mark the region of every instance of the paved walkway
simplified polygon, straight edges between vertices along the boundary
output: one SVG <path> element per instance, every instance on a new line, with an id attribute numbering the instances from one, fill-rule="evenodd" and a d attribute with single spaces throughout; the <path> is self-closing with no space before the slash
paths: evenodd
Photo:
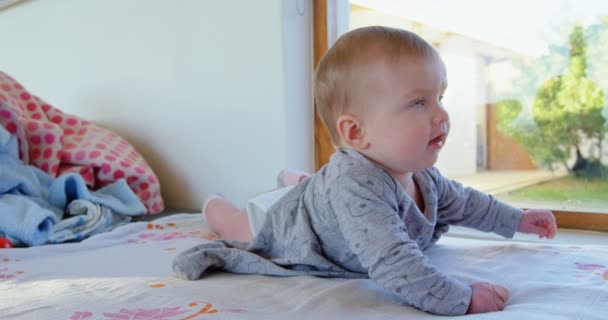
<path id="1" fill-rule="evenodd" d="M 472 187 L 479 190 L 493 195 L 510 191 L 528 186 L 537 184 L 568 175 L 565 170 L 555 172 L 538 170 L 523 170 L 521 171 L 482 171 L 472 175 L 456 177 L 451 178 L 462 183 L 463 185 Z"/>

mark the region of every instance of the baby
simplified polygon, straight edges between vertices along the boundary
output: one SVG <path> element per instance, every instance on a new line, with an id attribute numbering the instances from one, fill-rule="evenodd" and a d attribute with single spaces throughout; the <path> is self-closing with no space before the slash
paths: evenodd
<path id="1" fill-rule="evenodd" d="M 315 77 L 315 96 L 318 110 L 334 142 L 339 148 L 324 167 L 312 176 L 296 175 L 290 188 L 279 190 L 252 201 L 248 211 L 241 211 L 225 200 L 216 196 L 207 201 L 204 209 L 209 225 L 226 240 L 203 244 L 182 253 L 175 259 L 173 267 L 178 276 L 193 280 L 217 268 L 234 273 L 251 273 L 283 276 L 308 275 L 325 277 L 370 278 L 407 304 L 428 312 L 444 315 L 458 315 L 503 310 L 509 295 L 507 289 L 499 285 L 482 282 L 467 284 L 438 270 L 423 253 L 447 231 L 450 224 L 467 226 L 508 237 L 518 231 L 551 238 L 557 233 L 554 215 L 548 210 L 521 210 L 498 201 L 490 196 L 447 179 L 434 166 L 450 129 L 449 116 L 441 101 L 447 86 L 445 66 L 437 52 L 420 37 L 408 31 L 383 27 L 367 27 L 354 30 L 340 37 L 319 64 Z"/>

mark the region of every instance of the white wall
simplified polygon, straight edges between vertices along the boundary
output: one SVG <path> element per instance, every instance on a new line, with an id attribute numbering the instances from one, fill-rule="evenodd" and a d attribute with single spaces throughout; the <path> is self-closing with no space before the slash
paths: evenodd
<path id="1" fill-rule="evenodd" d="M 314 168 L 314 134 L 313 81 L 313 59 L 312 18 L 312 1 L 306 0 L 283 0 L 283 66 L 284 70 L 286 95 L 284 104 L 287 109 L 287 137 L 286 141 L 287 161 L 286 167 L 312 172 Z"/>
<path id="2" fill-rule="evenodd" d="M 451 130 L 443 150 L 437 163 L 437 167 L 446 175 L 450 177 L 455 177 L 473 174 L 477 171 L 477 126 L 480 115 L 478 108 L 480 104 L 478 86 L 480 74 L 478 72 L 477 58 L 474 53 L 458 46 L 445 43 L 440 52 L 447 68 L 448 86 L 443 101 L 450 116 Z"/>
<path id="3" fill-rule="evenodd" d="M 310 94 L 311 62 L 304 60 L 310 57 L 310 10 L 308 1 L 299 2 L 301 15 L 294 15 L 296 2 L 288 0 L 249 1 L 245 0 L 199 1 L 193 0 L 56 0 L 52 1 L 30 1 L 0 13 L 0 69 L 10 74 L 34 93 L 64 111 L 87 118 L 115 131 L 133 143 L 159 175 L 166 204 L 172 208 L 199 208 L 208 192 L 221 191 L 241 205 L 250 196 L 274 187 L 276 172 L 285 166 L 308 170 L 312 169 L 312 111 Z"/>

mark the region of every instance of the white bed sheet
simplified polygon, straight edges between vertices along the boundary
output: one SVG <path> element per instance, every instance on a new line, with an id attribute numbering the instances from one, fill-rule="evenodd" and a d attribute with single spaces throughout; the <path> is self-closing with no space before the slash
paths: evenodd
<path id="1" fill-rule="evenodd" d="M 172 258 L 181 251 L 214 238 L 200 217 L 195 214 L 177 214 L 150 222 L 133 223 L 77 243 L 17 249 L 0 249 L 0 319 L 285 319 L 429 319 L 440 318 L 403 305 L 370 280 L 325 279 L 309 277 L 285 278 L 219 273 L 197 281 L 185 281 L 173 277 L 171 267 Z M 608 245 L 567 245 L 471 239 L 462 237 L 446 236 L 426 253 L 441 270 L 467 282 L 488 281 L 500 283 L 510 289 L 511 297 L 505 310 L 501 312 L 461 317 L 468 319 L 608 319 Z"/>

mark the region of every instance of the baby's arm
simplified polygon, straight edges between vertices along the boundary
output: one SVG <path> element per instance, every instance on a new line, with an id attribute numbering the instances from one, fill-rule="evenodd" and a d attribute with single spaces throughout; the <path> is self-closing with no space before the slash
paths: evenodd
<path id="1" fill-rule="evenodd" d="M 458 224 L 475 228 L 484 231 L 492 231 L 507 237 L 511 237 L 515 231 L 538 234 L 540 238 L 554 238 L 557 228 L 555 218 L 550 210 L 531 209 L 523 211 L 500 201 L 489 195 L 471 188 L 464 187 L 460 183 L 445 178 L 435 169 L 428 170 L 437 186 L 439 209 L 439 219 L 441 223 Z"/>
<path id="2" fill-rule="evenodd" d="M 331 190 L 339 190 L 329 203 L 335 213 L 341 233 L 348 247 L 357 257 L 362 266 L 367 269 L 369 277 L 408 304 L 427 312 L 445 315 L 461 315 L 467 312 L 471 298 L 472 290 L 469 286 L 438 271 L 423 254 L 416 243 L 409 239 L 405 225 L 396 212 L 397 202 L 393 194 L 394 186 L 389 186 L 387 182 L 372 176 L 368 176 L 363 179 L 351 177 L 341 177 L 339 185 L 332 186 Z"/>
<path id="3" fill-rule="evenodd" d="M 493 232 L 508 238 L 511 238 L 518 229 L 523 215 L 523 210 L 514 207 L 500 201 L 489 195 L 469 187 L 465 187 L 459 183 L 448 179 L 442 176 L 437 169 L 433 168 L 425 171 L 430 174 L 432 179 L 435 183 L 438 200 L 438 225 L 443 224 L 450 224 L 467 226 L 482 231 L 489 232 Z"/>

